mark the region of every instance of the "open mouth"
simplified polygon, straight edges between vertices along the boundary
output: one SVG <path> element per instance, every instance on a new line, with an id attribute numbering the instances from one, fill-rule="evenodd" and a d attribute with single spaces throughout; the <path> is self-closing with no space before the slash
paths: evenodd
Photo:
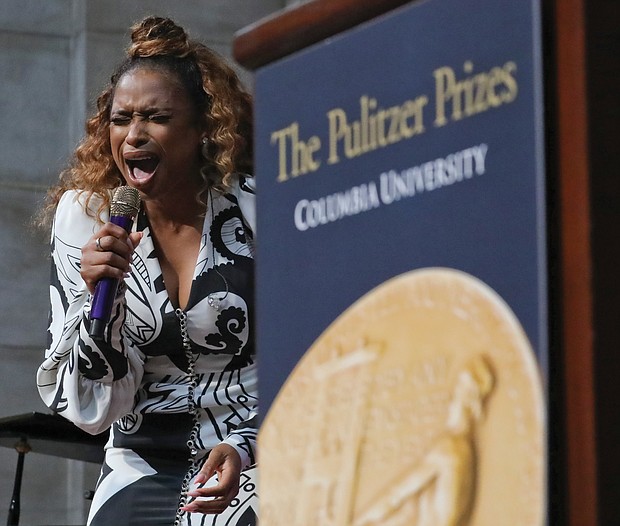
<path id="1" fill-rule="evenodd" d="M 137 180 L 141 180 L 146 179 L 152 176 L 158 167 L 160 161 L 159 157 L 153 155 L 150 155 L 138 158 L 126 158 L 125 160 L 127 167 L 128 167 L 132 177 Z"/>

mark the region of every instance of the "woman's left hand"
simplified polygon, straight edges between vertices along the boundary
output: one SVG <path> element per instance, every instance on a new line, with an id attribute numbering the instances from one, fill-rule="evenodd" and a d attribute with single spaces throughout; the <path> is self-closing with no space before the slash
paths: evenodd
<path id="1" fill-rule="evenodd" d="M 239 491 L 241 467 L 241 459 L 238 453 L 232 446 L 222 443 L 212 449 L 200 472 L 193 481 L 197 484 L 205 484 L 216 472 L 218 476 L 217 485 L 199 488 L 188 492 L 188 496 L 195 498 L 181 509 L 187 512 L 209 514 L 218 514 L 222 512 L 228 507 Z M 201 497 L 209 498 L 204 501 Z"/>

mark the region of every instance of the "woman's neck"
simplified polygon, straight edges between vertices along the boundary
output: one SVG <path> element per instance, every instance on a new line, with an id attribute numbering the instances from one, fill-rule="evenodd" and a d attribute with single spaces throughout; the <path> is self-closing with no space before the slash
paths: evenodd
<path id="1" fill-rule="evenodd" d="M 144 199 L 144 206 L 151 226 L 157 226 L 165 228 L 180 228 L 184 226 L 196 226 L 202 224 L 206 209 L 205 205 L 197 200 L 197 191 L 185 191 L 174 194 L 168 195 L 161 199 Z"/>

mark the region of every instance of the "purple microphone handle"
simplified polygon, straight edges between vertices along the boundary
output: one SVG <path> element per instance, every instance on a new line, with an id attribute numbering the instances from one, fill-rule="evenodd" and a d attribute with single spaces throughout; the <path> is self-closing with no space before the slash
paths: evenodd
<path id="1" fill-rule="evenodd" d="M 119 280 L 114 278 L 101 278 L 96 285 L 91 306 L 89 335 L 94 339 L 102 340 L 104 335 L 105 329 L 110 319 L 112 307 L 116 296 Z M 120 226 L 130 233 L 134 219 L 128 216 L 115 215 L 110 217 L 110 222 Z"/>

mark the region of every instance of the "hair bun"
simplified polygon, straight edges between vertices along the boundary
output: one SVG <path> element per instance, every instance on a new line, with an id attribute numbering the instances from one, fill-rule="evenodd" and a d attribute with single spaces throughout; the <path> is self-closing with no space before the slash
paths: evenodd
<path id="1" fill-rule="evenodd" d="M 190 51 L 189 39 L 184 29 L 170 19 L 159 17 L 151 16 L 144 19 L 132 27 L 131 38 L 132 43 L 128 50 L 128 54 L 130 58 L 142 57 L 146 57 L 158 55 L 170 55 L 180 57 L 184 57 L 188 55 Z"/>

